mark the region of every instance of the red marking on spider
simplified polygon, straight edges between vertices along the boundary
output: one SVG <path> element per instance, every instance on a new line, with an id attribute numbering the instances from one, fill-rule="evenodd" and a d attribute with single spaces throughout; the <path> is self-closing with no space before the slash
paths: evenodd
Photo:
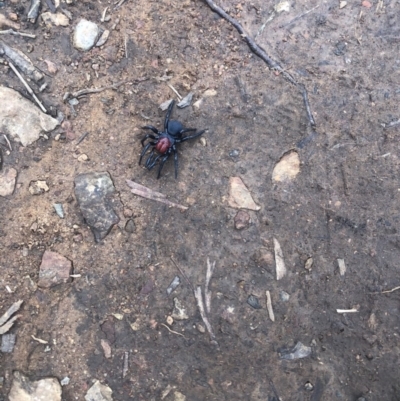
<path id="1" fill-rule="evenodd" d="M 171 144 L 171 143 L 168 138 L 164 137 L 159 140 L 155 146 L 156 150 L 161 154 L 164 154 L 170 148 Z"/>

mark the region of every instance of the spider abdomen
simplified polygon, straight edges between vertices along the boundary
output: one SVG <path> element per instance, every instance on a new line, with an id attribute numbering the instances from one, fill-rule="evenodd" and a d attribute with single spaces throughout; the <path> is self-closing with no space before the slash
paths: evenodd
<path id="1" fill-rule="evenodd" d="M 171 147 L 171 143 L 169 139 L 167 137 L 163 137 L 162 136 L 155 146 L 155 149 L 161 154 L 162 154 L 166 153 L 169 148 Z"/>

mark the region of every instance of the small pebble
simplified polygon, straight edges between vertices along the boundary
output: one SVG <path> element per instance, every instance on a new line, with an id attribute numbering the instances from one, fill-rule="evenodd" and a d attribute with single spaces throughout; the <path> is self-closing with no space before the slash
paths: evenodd
<path id="1" fill-rule="evenodd" d="M 200 138 L 200 142 L 203 146 L 207 146 L 207 142 L 205 138 L 203 137 Z"/>
<path id="2" fill-rule="evenodd" d="M 133 233 L 136 232 L 136 225 L 133 219 L 129 219 L 126 224 L 125 227 L 125 231 L 129 233 Z"/>
<path id="3" fill-rule="evenodd" d="M 174 320 L 172 317 L 173 316 L 168 316 L 166 320 L 166 323 L 170 326 L 173 324 Z"/>
<path id="4" fill-rule="evenodd" d="M 237 149 L 235 149 L 233 150 L 229 153 L 230 158 L 231 157 L 238 157 L 240 155 L 240 151 Z"/>
<path id="5" fill-rule="evenodd" d="M 310 391 L 311 391 L 315 388 L 314 387 L 310 382 L 306 382 L 304 386 L 305 388 L 305 390 Z"/>
<path id="6" fill-rule="evenodd" d="M 305 263 L 305 269 L 310 270 L 312 269 L 313 263 L 313 258 L 308 258 L 306 262 Z"/>
<path id="7" fill-rule="evenodd" d="M 236 215 L 234 219 L 235 229 L 240 230 L 247 228 L 248 228 L 250 221 L 250 216 L 247 212 L 243 210 L 239 210 Z"/>
<path id="8" fill-rule="evenodd" d="M 206 330 L 204 326 L 200 323 L 196 323 L 196 327 L 199 332 L 203 334 L 207 331 Z"/>
<path id="9" fill-rule="evenodd" d="M 86 154 L 82 154 L 78 156 L 77 160 L 81 162 L 84 162 L 88 160 L 88 156 Z"/>
<path id="10" fill-rule="evenodd" d="M 61 386 L 64 386 L 69 384 L 70 382 L 70 378 L 68 377 L 64 377 L 60 382 Z"/>
<path id="11" fill-rule="evenodd" d="M 257 297 L 253 295 L 250 295 L 247 300 L 247 303 L 252 307 L 255 309 L 260 309 L 262 308 Z"/>
<path id="12" fill-rule="evenodd" d="M 290 299 L 290 295 L 286 292 L 282 290 L 281 289 L 279 296 L 280 296 L 280 300 L 284 302 L 286 302 Z"/>

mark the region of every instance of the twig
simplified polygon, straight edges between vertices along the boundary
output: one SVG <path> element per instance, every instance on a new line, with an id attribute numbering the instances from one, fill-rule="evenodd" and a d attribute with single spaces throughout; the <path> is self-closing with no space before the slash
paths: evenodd
<path id="1" fill-rule="evenodd" d="M 317 8 L 319 7 L 319 3 L 318 5 L 307 11 L 295 17 L 290 21 L 286 24 L 280 26 L 280 28 L 286 27 L 290 25 L 294 22 L 306 15 L 313 11 Z"/>
<path id="2" fill-rule="evenodd" d="M 77 98 L 84 95 L 88 94 L 99 93 L 106 90 L 111 89 L 116 89 L 123 84 L 127 82 L 123 81 L 109 86 L 98 88 L 86 88 L 76 92 L 72 93 L 71 96 Z"/>
<path id="3" fill-rule="evenodd" d="M 15 31 L 13 29 L 10 29 L 6 30 L 2 30 L 1 29 L 0 34 L 10 34 L 12 35 L 25 37 L 32 38 L 36 38 L 36 35 Z"/>
<path id="4" fill-rule="evenodd" d="M 185 273 L 178 265 L 171 256 L 172 263 L 173 262 L 179 271 L 185 279 L 191 288 L 194 293 L 195 291 L 194 287 L 188 278 Z"/>
<path id="5" fill-rule="evenodd" d="M 128 58 L 128 47 L 127 43 L 128 43 L 127 35 L 125 35 L 124 43 L 125 49 L 125 58 L 129 59 Z"/>
<path id="6" fill-rule="evenodd" d="M 178 92 L 171 84 L 167 84 L 171 90 L 173 90 L 174 93 L 178 96 L 179 100 L 182 100 L 182 97 Z"/>
<path id="7" fill-rule="evenodd" d="M 1 147 L 0 148 L 0 171 L 2 170 L 3 166 L 3 155 Z"/>
<path id="8" fill-rule="evenodd" d="M 47 111 L 43 105 L 37 97 L 33 91 L 21 75 L 11 61 L 8 61 L 9 64 L 12 69 L 17 76 L 24 85 L 30 94 L 34 99 L 44 113 L 47 113 Z"/>
<path id="9" fill-rule="evenodd" d="M 386 129 L 394 127 L 398 125 L 400 125 L 400 119 L 397 120 L 392 122 L 391 122 L 387 124 L 384 124 L 384 129 Z"/>
<path id="10" fill-rule="evenodd" d="M 9 147 L 10 151 L 12 151 L 12 149 L 10 141 L 9 141 L 7 136 L 5 135 L 7 134 L 3 134 L 4 137 Z"/>
<path id="11" fill-rule="evenodd" d="M 391 293 L 400 289 L 400 286 L 396 286 L 398 287 L 394 287 L 393 289 L 382 291 L 374 292 L 369 293 L 371 294 L 380 294 Z"/>
<path id="12" fill-rule="evenodd" d="M 126 378 L 125 377 L 128 371 L 129 366 L 128 362 L 129 356 L 129 352 L 125 351 L 124 353 L 123 370 L 122 374 L 122 378 Z"/>
<path id="13" fill-rule="evenodd" d="M 275 320 L 274 312 L 273 311 L 272 302 L 271 298 L 270 291 L 266 291 L 267 303 L 267 308 L 270 319 L 274 322 Z"/>
<path id="14" fill-rule="evenodd" d="M 312 114 L 311 108 L 309 104 L 307 91 L 304 85 L 297 82 L 295 78 L 290 74 L 277 62 L 267 55 L 264 49 L 257 45 L 253 39 L 246 34 L 242 26 L 232 17 L 228 14 L 221 8 L 215 4 L 212 0 L 205 0 L 208 6 L 215 12 L 225 19 L 236 28 L 236 29 L 245 41 L 253 53 L 262 59 L 269 67 L 269 68 L 278 71 L 289 82 L 298 88 L 302 95 L 306 110 L 308 119 L 310 124 L 314 128 L 316 124 Z"/>
<path id="15" fill-rule="evenodd" d="M 337 313 L 341 314 L 348 313 L 354 313 L 359 312 L 358 309 L 354 308 L 350 309 L 337 309 Z"/>
<path id="16" fill-rule="evenodd" d="M 165 324 L 163 323 L 160 324 L 163 326 L 171 333 L 181 336 L 186 339 L 186 337 L 182 334 L 172 330 Z"/>
<path id="17" fill-rule="evenodd" d="M 89 133 L 90 132 L 87 132 L 85 133 L 78 139 L 76 145 L 74 146 L 78 146 L 86 137 Z"/>
<path id="18" fill-rule="evenodd" d="M 33 339 L 41 344 L 48 344 L 48 341 L 44 340 L 40 338 L 38 338 L 33 335 L 31 335 L 32 339 Z"/>
<path id="19" fill-rule="evenodd" d="M 211 264 L 209 260 L 209 258 L 207 258 L 207 268 L 205 286 L 204 292 L 205 298 L 205 304 L 207 313 L 210 313 L 211 309 L 211 292 L 209 289 L 209 285 L 213 272 L 215 268 L 215 261 Z"/>
<path id="20" fill-rule="evenodd" d="M 206 327 L 210 337 L 211 343 L 218 346 L 218 343 L 214 334 L 212 328 L 205 311 L 204 304 L 202 296 L 201 288 L 199 285 L 195 291 L 194 290 L 194 294 L 201 316 L 201 317 Z"/>
<path id="21" fill-rule="evenodd" d="M 185 211 L 189 208 L 187 207 L 167 200 L 165 195 L 156 191 L 154 191 L 149 188 L 134 182 L 130 180 L 126 180 L 127 184 L 131 188 L 131 192 L 135 194 L 151 200 L 153 200 L 164 203 L 172 207 L 175 207 Z"/>
<path id="22" fill-rule="evenodd" d="M 114 8 L 114 10 L 118 9 L 126 0 L 120 0 Z"/>
<path id="23" fill-rule="evenodd" d="M 103 14 L 102 12 L 101 22 L 105 22 L 106 14 L 109 7 L 106 7 L 103 12 Z"/>

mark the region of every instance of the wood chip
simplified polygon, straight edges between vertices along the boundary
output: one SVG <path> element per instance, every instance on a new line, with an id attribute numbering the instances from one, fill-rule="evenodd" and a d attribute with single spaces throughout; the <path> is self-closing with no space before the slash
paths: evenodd
<path id="1" fill-rule="evenodd" d="M 151 189 L 134 182 L 130 180 L 126 180 L 127 184 L 131 188 L 131 192 L 142 197 L 160 202 L 164 203 L 172 207 L 176 207 L 184 211 L 188 209 L 188 207 L 167 200 L 165 195 L 156 191 L 151 190 Z"/>
<path id="2" fill-rule="evenodd" d="M 346 272 L 346 268 L 345 264 L 344 259 L 337 259 L 338 264 L 339 268 L 339 272 L 341 276 L 344 276 Z"/>
<path id="3" fill-rule="evenodd" d="M 274 312 L 273 311 L 272 302 L 271 298 L 270 291 L 266 291 L 267 303 L 267 308 L 270 320 L 274 322 L 275 320 Z"/>
<path id="4" fill-rule="evenodd" d="M 274 244 L 275 260 L 276 268 L 276 276 L 277 280 L 279 280 L 285 276 L 287 272 L 283 257 L 283 253 L 280 245 L 277 239 L 273 238 Z"/>

